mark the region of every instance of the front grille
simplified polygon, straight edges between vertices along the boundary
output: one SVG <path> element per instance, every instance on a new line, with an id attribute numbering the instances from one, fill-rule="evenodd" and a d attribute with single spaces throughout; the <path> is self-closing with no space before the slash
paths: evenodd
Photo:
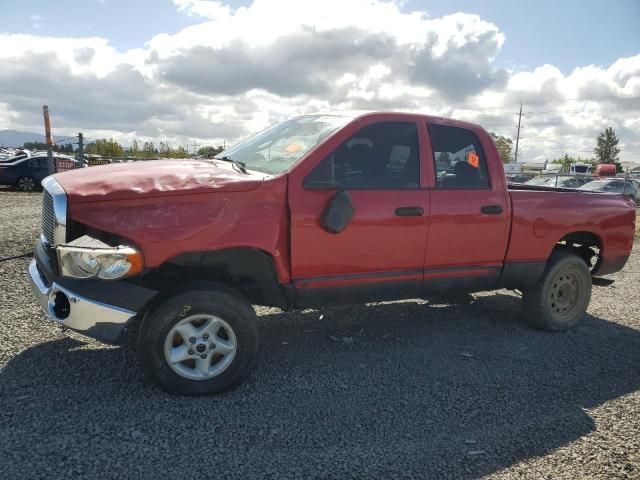
<path id="1" fill-rule="evenodd" d="M 54 216 L 53 200 L 52 196 L 46 189 L 43 190 L 42 211 L 42 232 L 45 238 L 49 244 L 53 244 L 54 242 L 55 214 Z"/>

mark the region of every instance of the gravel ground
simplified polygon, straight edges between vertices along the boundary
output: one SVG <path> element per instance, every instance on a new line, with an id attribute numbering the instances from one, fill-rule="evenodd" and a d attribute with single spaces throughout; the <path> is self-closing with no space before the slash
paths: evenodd
<path id="1" fill-rule="evenodd" d="M 640 278 L 640 254 L 636 251 L 612 287 L 595 289 L 588 317 L 574 330 L 560 335 L 529 330 L 521 320 L 518 297 L 506 291 L 475 295 L 470 306 L 411 301 L 290 313 L 258 308 L 263 345 L 257 369 L 243 385 L 231 393 L 207 398 L 182 398 L 161 393 L 142 377 L 132 352 L 61 332 L 32 302 L 25 274 L 31 247 L 39 232 L 40 196 L 0 190 L 0 478 L 137 478 L 178 476 L 182 478 L 537 478 L 640 478 L 640 296 L 637 285 Z"/>

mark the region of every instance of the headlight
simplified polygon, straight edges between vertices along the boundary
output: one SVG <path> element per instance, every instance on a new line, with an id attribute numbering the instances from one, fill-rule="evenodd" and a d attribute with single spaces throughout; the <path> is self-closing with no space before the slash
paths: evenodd
<path id="1" fill-rule="evenodd" d="M 124 246 L 112 247 L 96 239 L 85 236 L 73 242 L 56 247 L 61 272 L 63 276 L 86 279 L 95 277 L 108 280 L 113 280 L 137 274 L 142 270 L 143 262 L 141 253 L 132 247 Z"/>
<path id="2" fill-rule="evenodd" d="M 61 256 L 60 262 L 63 274 L 63 275 L 70 276 L 77 278 L 90 278 L 95 276 L 100 270 L 100 263 L 90 252 L 70 251 Z"/>

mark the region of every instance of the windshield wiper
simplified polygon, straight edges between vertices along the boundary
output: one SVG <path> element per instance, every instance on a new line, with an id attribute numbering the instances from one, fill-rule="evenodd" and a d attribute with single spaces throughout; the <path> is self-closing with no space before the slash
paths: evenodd
<path id="1" fill-rule="evenodd" d="M 231 163 L 241 172 L 245 174 L 249 174 L 246 168 L 246 164 L 243 162 L 238 161 L 231 158 L 227 156 L 222 156 L 224 157 L 214 157 L 215 160 L 219 160 L 226 161 Z"/>

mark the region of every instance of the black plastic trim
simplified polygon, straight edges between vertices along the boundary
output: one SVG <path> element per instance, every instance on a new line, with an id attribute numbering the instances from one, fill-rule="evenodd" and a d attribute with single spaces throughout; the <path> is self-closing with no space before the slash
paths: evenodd
<path id="1" fill-rule="evenodd" d="M 459 291 L 470 292 L 495 289 L 500 275 L 500 268 L 483 266 L 465 266 L 428 269 L 423 271 L 426 275 L 433 274 L 441 274 L 460 273 L 455 275 L 422 279 L 400 279 L 396 277 L 422 275 L 423 270 L 419 269 L 403 271 L 379 272 L 330 276 L 296 280 L 294 284 L 295 289 L 294 306 L 298 308 L 319 307 L 329 305 L 341 305 L 358 304 L 376 301 L 395 300 L 411 298 L 418 298 L 422 296 L 445 291 Z M 377 281 L 350 285 L 344 285 L 325 287 L 313 287 L 313 283 L 341 280 L 372 280 Z M 479 275 L 470 275 L 465 273 L 478 269 L 486 269 L 488 273 Z"/>
<path id="2" fill-rule="evenodd" d="M 546 261 L 528 261 L 524 262 L 511 262 L 505 263 L 498 284 L 499 288 L 525 288 L 535 285 L 543 276 L 546 266 Z"/>
<path id="3" fill-rule="evenodd" d="M 310 308 L 334 305 L 344 305 L 359 304 L 377 301 L 394 300 L 420 297 L 421 279 L 413 281 L 383 282 L 379 283 L 341 286 L 296 289 L 295 294 L 295 308 Z"/>

